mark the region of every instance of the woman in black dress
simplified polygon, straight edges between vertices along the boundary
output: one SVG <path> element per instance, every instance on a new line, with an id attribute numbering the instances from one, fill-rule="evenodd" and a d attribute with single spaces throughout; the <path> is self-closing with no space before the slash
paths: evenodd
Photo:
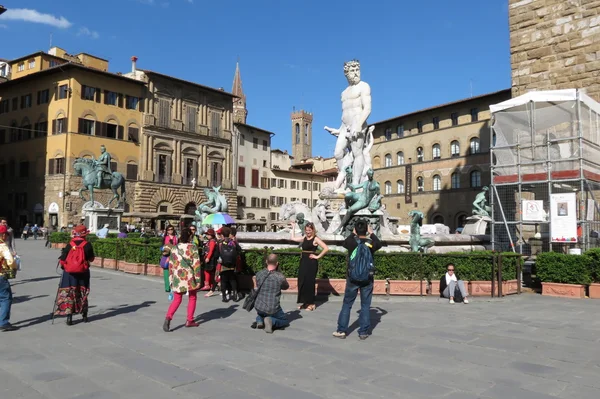
<path id="1" fill-rule="evenodd" d="M 321 239 L 316 236 L 316 230 L 313 222 L 308 222 L 305 227 L 305 233 L 304 237 L 295 237 L 296 222 L 292 224 L 290 240 L 301 243 L 302 251 L 298 276 L 298 296 L 297 303 L 301 305 L 297 309 L 305 309 L 311 311 L 316 310 L 315 301 L 315 290 L 316 276 L 318 269 L 318 259 L 322 258 L 328 251 L 328 247 Z M 317 255 L 317 250 L 320 246 L 322 248 L 321 252 Z"/>

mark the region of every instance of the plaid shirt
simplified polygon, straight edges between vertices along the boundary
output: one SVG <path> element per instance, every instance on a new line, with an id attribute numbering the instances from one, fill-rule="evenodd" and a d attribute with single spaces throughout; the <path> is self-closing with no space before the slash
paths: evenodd
<path id="1" fill-rule="evenodd" d="M 260 287 L 255 303 L 255 310 L 268 314 L 275 314 L 281 309 L 280 302 L 281 291 L 289 288 L 289 284 L 283 274 L 276 270 L 271 272 L 265 268 L 256 275 L 257 284 L 257 288 Z"/>

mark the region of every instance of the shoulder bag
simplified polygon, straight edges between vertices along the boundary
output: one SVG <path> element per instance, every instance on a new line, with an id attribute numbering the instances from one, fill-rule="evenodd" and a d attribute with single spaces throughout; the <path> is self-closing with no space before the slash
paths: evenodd
<path id="1" fill-rule="evenodd" d="M 248 311 L 249 312 L 253 310 L 254 309 L 254 305 L 258 294 L 260 290 L 266 281 L 270 276 L 270 272 L 257 288 L 252 290 L 248 296 L 246 298 L 242 306 L 242 308 Z"/>

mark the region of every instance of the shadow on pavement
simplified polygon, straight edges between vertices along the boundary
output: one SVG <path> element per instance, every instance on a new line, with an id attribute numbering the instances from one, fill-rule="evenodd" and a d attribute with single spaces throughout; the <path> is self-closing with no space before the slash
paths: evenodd
<path id="1" fill-rule="evenodd" d="M 198 316 L 196 316 L 194 320 L 199 323 L 205 323 L 212 320 L 223 319 L 228 318 L 236 312 L 240 305 L 235 304 L 225 308 L 214 309 L 204 313 Z M 171 331 L 175 331 L 186 326 L 183 324 L 171 329 Z"/>
<path id="2" fill-rule="evenodd" d="M 22 280 L 16 282 L 11 284 L 11 286 L 17 286 L 22 284 L 34 282 L 38 282 L 56 279 L 61 278 L 59 277 L 61 276 L 57 275 L 55 276 L 51 276 L 34 278 Z"/>
<path id="3" fill-rule="evenodd" d="M 387 311 L 379 307 L 375 307 L 370 309 L 371 331 L 373 331 L 381 321 L 381 318 L 387 314 Z M 354 331 L 359 328 L 359 320 L 357 319 L 352 323 L 348 329 L 347 335 L 351 334 Z M 361 311 L 357 311 L 358 314 Z"/>
<path id="4" fill-rule="evenodd" d="M 33 296 L 27 295 L 24 295 L 20 296 L 15 296 L 13 299 L 13 303 L 21 303 L 29 301 L 34 299 L 47 297 L 50 295 L 43 295 Z"/>
<path id="5" fill-rule="evenodd" d="M 139 310 L 150 306 L 156 303 L 156 301 L 145 301 L 140 304 L 132 305 L 121 305 L 118 307 L 109 308 L 106 312 L 98 314 L 89 314 L 89 322 L 93 322 L 117 316 L 119 315 L 133 313 Z"/>

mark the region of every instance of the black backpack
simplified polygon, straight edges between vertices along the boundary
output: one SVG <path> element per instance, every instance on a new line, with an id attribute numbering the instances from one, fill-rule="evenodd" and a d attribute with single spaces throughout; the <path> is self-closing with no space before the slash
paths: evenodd
<path id="1" fill-rule="evenodd" d="M 454 295 L 454 302 L 457 303 L 461 303 L 465 300 L 464 299 L 460 290 L 457 283 L 455 288 Z"/>
<path id="2" fill-rule="evenodd" d="M 234 243 L 229 242 L 227 243 L 221 243 L 219 249 L 222 265 L 227 266 L 235 266 L 237 262 L 237 249 Z"/>

